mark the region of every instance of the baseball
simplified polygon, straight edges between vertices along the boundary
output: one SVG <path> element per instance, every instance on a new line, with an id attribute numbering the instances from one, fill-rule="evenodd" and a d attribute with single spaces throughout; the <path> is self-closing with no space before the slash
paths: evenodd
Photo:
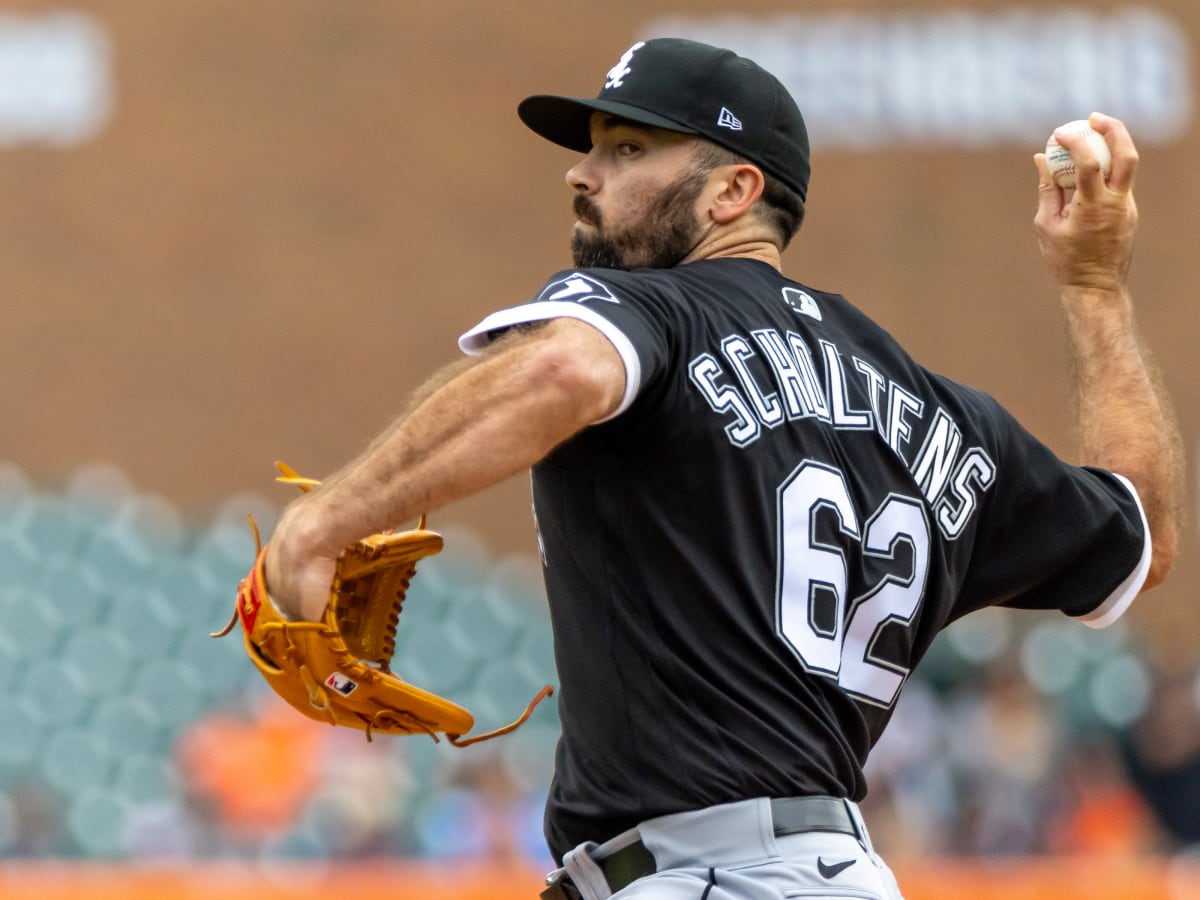
<path id="1" fill-rule="evenodd" d="M 1059 144 L 1052 133 L 1046 145 L 1045 153 L 1048 169 L 1054 181 L 1062 188 L 1074 188 L 1076 184 L 1076 174 L 1074 164 L 1068 151 Z M 1111 153 L 1103 136 L 1091 128 L 1087 120 L 1074 120 L 1063 125 L 1058 129 L 1083 135 L 1100 163 L 1103 174 L 1106 179 L 1111 171 Z"/>

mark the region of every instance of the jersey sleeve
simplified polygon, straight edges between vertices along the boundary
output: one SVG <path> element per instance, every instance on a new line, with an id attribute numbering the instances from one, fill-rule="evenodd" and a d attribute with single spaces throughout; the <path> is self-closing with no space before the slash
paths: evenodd
<path id="1" fill-rule="evenodd" d="M 1122 476 L 1111 473 L 1105 473 L 1120 482 L 1129 493 L 1136 505 L 1143 536 L 1142 552 L 1136 566 L 1122 582 L 1095 608 L 1078 616 L 1088 625 L 1095 628 L 1106 627 L 1116 621 L 1131 604 L 1144 585 L 1149 572 L 1152 556 L 1152 539 L 1145 513 L 1135 487 L 1130 481 Z"/>
<path id="2" fill-rule="evenodd" d="M 654 295 L 630 273 L 570 270 L 554 275 L 531 302 L 493 312 L 458 338 L 460 350 L 469 355 L 478 354 L 511 327 L 557 318 L 574 318 L 595 327 L 610 341 L 620 356 L 625 370 L 625 391 L 619 406 L 607 419 L 617 417 L 630 406 L 648 380 L 666 365 L 667 341 L 660 316 L 656 316 Z"/>
<path id="3" fill-rule="evenodd" d="M 1141 589 L 1150 568 L 1151 536 L 1136 488 L 1124 477 L 1101 469 L 1068 465 L 996 406 L 997 414 L 1007 419 L 1003 441 L 996 449 L 997 475 L 987 508 L 983 509 L 962 596 L 969 606 L 994 605 L 1025 609 L 1058 609 L 1092 627 L 1104 627 L 1119 619 Z"/>

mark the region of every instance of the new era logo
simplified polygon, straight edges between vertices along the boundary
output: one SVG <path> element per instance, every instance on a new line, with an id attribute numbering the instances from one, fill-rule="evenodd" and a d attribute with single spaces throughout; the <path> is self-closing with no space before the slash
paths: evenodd
<path id="1" fill-rule="evenodd" d="M 720 111 L 717 124 L 721 127 L 736 131 L 742 130 L 742 123 L 731 111 L 723 107 Z"/>

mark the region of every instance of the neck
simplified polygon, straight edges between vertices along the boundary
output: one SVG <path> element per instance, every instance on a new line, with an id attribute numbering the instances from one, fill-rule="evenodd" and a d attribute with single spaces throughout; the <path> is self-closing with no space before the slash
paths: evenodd
<path id="1" fill-rule="evenodd" d="M 706 259 L 731 258 L 748 258 L 767 263 L 777 270 L 782 271 L 781 251 L 776 243 L 767 239 L 748 239 L 734 235 L 721 236 L 713 235 L 701 239 L 695 248 L 681 260 L 680 264 Z"/>
<path id="2" fill-rule="evenodd" d="M 777 270 L 782 271 L 782 251 L 772 230 L 752 216 L 742 216 L 731 222 L 718 222 L 712 219 L 693 248 L 679 263 L 684 263 L 706 259 L 729 258 L 748 258 L 767 263 Z"/>

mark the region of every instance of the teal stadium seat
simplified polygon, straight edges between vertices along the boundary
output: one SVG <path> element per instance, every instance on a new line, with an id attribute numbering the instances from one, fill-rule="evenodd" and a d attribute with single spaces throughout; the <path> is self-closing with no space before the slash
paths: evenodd
<path id="1" fill-rule="evenodd" d="M 39 765 L 40 771 L 46 782 L 65 796 L 73 796 L 94 786 L 106 783 L 114 767 L 114 758 L 106 749 L 95 735 L 79 727 L 57 728 L 49 739 L 41 756 Z"/>
<path id="2" fill-rule="evenodd" d="M 163 713 L 141 696 L 137 686 L 133 684 L 126 694 L 104 700 L 97 706 L 88 723 L 92 732 L 98 739 L 107 752 L 115 756 L 139 753 L 162 753 L 165 749 L 163 738 L 166 722 Z"/>

